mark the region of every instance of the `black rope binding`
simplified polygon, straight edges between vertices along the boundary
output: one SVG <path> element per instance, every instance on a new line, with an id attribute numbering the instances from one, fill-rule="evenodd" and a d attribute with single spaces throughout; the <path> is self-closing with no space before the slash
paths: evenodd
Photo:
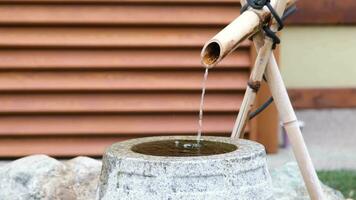
<path id="1" fill-rule="evenodd" d="M 259 10 L 263 8 L 268 2 L 269 4 L 269 0 L 247 0 L 247 4 L 253 8 L 255 9 L 259 9 Z"/>
<path id="2" fill-rule="evenodd" d="M 280 40 L 278 36 L 277 37 L 276 33 L 271 30 L 268 25 L 264 25 L 262 28 L 264 31 L 266 36 L 272 39 L 273 42 L 272 49 L 275 49 L 278 43 L 279 44 L 280 44 Z"/>
<path id="3" fill-rule="evenodd" d="M 278 24 L 278 31 L 279 31 L 284 27 L 283 20 L 295 11 L 295 7 L 292 7 L 292 9 L 287 9 L 287 10 L 281 19 L 275 10 L 270 3 L 270 0 L 247 0 L 247 4 L 246 4 L 241 8 L 240 12 L 242 13 L 248 9 L 250 7 L 260 10 L 261 9 L 265 6 L 270 10 L 272 16 L 274 17 Z M 276 33 L 271 30 L 268 23 L 265 23 L 262 28 L 264 31 L 266 36 L 272 39 L 273 42 L 272 49 L 275 49 L 277 44 L 280 44 L 280 40 Z"/>
<path id="4" fill-rule="evenodd" d="M 254 111 L 249 114 L 249 120 L 253 119 L 255 117 L 268 107 L 273 101 L 273 97 L 268 97 L 270 98 Z"/>

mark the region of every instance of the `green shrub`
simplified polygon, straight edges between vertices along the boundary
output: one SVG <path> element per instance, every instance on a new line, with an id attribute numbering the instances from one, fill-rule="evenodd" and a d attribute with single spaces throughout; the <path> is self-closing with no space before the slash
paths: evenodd
<path id="1" fill-rule="evenodd" d="M 334 171 L 318 171 L 318 175 L 321 181 L 325 184 L 342 192 L 342 194 L 346 197 L 344 198 L 349 198 L 356 199 L 356 171 L 346 170 L 336 170 Z"/>

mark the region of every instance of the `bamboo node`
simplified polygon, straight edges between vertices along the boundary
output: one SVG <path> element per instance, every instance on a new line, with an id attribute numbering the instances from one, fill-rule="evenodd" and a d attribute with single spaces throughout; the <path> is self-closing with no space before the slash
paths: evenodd
<path id="1" fill-rule="evenodd" d="M 247 83 L 248 87 L 250 87 L 253 91 L 253 92 L 257 93 L 261 85 L 261 82 L 259 81 L 253 81 L 249 80 Z"/>

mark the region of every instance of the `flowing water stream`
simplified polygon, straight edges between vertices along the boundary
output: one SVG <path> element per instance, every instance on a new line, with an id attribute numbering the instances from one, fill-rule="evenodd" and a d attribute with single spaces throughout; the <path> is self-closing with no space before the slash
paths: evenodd
<path id="1" fill-rule="evenodd" d="M 206 68 L 205 71 L 203 80 L 202 85 L 202 89 L 200 105 L 199 116 L 198 127 L 197 140 L 198 146 L 200 143 L 202 133 L 203 125 L 203 115 L 204 101 L 206 86 L 206 84 L 208 76 L 208 68 Z"/>
<path id="2" fill-rule="evenodd" d="M 191 156 L 204 156 L 220 154 L 231 152 L 237 149 L 237 146 L 228 143 L 211 141 L 201 140 L 202 131 L 203 127 L 203 114 L 206 84 L 208 76 L 208 69 L 206 67 L 202 84 L 202 90 L 200 104 L 199 116 L 198 127 L 198 131 L 196 140 L 166 140 L 149 142 L 138 144 L 132 147 L 133 152 L 149 155 L 160 156 L 176 156 L 180 157 Z"/>

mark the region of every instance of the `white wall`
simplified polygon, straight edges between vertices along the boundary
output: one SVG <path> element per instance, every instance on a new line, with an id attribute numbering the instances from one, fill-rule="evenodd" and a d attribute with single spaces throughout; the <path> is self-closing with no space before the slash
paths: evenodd
<path id="1" fill-rule="evenodd" d="M 282 39 L 281 50 L 281 68 L 284 79 L 288 88 L 320 88 L 327 87 L 331 88 L 346 87 L 356 87 L 356 27 L 337 26 L 321 27 L 316 26 L 308 27 L 287 27 L 282 30 L 281 39 Z"/>

